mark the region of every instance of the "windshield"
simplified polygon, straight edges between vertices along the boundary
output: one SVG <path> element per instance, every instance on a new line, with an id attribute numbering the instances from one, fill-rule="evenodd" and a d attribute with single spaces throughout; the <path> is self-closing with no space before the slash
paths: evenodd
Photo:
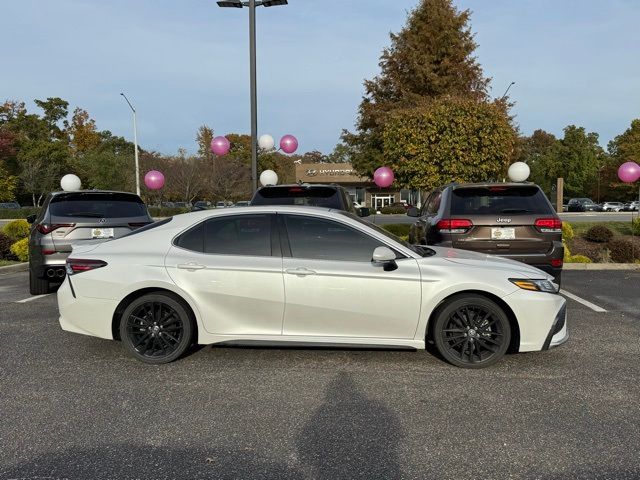
<path id="1" fill-rule="evenodd" d="M 435 255 L 435 251 L 425 246 L 419 245 L 413 245 L 397 236 L 373 223 L 363 220 L 350 212 L 340 211 L 335 212 L 347 216 L 385 236 L 393 241 L 398 243 L 409 249 L 422 257 L 427 257 Z"/>

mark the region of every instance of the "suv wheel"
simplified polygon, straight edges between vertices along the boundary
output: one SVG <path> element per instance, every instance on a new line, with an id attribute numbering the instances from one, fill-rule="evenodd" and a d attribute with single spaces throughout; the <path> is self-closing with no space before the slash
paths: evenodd
<path id="1" fill-rule="evenodd" d="M 50 285 L 48 281 L 49 280 L 38 278 L 33 271 L 29 268 L 29 273 L 30 295 L 37 295 L 48 294 L 50 291 Z"/>

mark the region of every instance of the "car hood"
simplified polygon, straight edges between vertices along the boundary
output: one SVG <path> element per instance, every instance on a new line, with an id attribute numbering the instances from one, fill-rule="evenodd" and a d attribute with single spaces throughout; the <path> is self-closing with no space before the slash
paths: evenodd
<path id="1" fill-rule="evenodd" d="M 546 279 L 551 279 L 552 277 L 542 270 L 520 262 L 496 256 L 465 250 L 443 247 L 428 246 L 433 249 L 438 257 L 453 263 L 483 269 L 488 269 L 506 271 L 515 274 L 523 275 L 529 278 Z"/>

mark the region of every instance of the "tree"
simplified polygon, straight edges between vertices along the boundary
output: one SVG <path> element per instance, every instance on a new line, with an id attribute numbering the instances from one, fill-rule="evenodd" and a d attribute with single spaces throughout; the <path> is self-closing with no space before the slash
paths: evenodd
<path id="1" fill-rule="evenodd" d="M 359 107 L 359 114 L 356 125 L 358 133 L 343 131 L 342 141 L 351 148 L 351 158 L 354 168 L 364 175 L 371 175 L 375 169 L 383 163 L 384 158 L 382 134 L 389 115 L 393 110 L 426 106 L 433 99 L 458 96 L 482 101 L 486 99 L 489 80 L 484 77 L 480 66 L 473 55 L 477 46 L 468 24 L 471 13 L 467 10 L 459 12 L 450 0 L 422 0 L 416 8 L 409 14 L 406 25 L 398 34 L 391 34 L 391 46 L 383 51 L 380 61 L 381 73 L 373 79 L 365 81 L 365 95 Z"/>
<path id="2" fill-rule="evenodd" d="M 167 182 L 167 188 L 172 194 L 172 198 L 176 198 L 185 202 L 192 202 L 201 192 L 205 185 L 205 179 L 203 172 L 207 159 L 187 155 L 185 149 L 179 149 L 177 156 L 171 158 L 169 164 L 169 169 L 165 174 Z"/>
<path id="3" fill-rule="evenodd" d="M 393 169 L 398 183 L 402 187 L 418 189 L 429 189 L 452 181 L 463 182 L 484 181 L 504 176 L 515 146 L 515 133 L 502 106 L 496 103 L 478 102 L 472 99 L 444 98 L 435 101 L 429 106 L 397 111 L 388 119 L 383 136 L 386 165 Z"/>
<path id="4" fill-rule="evenodd" d="M 50 134 L 53 139 L 64 140 L 66 132 L 58 125 L 61 120 L 66 128 L 66 118 L 68 114 L 68 102 L 57 97 L 50 97 L 45 101 L 35 99 L 34 103 L 44 111 L 44 115 L 42 119 L 48 127 Z"/>
<path id="5" fill-rule="evenodd" d="M 17 178 L 14 176 L 9 174 L 8 170 L 5 167 L 4 162 L 0 159 L 0 201 L 7 201 L 14 200 L 17 187 Z"/>
<path id="6" fill-rule="evenodd" d="M 210 160 L 212 160 L 214 155 L 211 149 L 211 143 L 214 137 L 214 130 L 206 125 L 203 125 L 199 127 L 196 138 L 196 141 L 198 145 L 198 155 L 203 158 Z"/>
<path id="7" fill-rule="evenodd" d="M 77 156 L 97 147 L 101 141 L 100 135 L 97 131 L 96 125 L 94 120 L 90 118 L 88 112 L 80 108 L 75 108 L 71 123 L 67 128 L 67 132 L 70 137 L 70 148 L 73 156 Z"/>
<path id="8" fill-rule="evenodd" d="M 617 170 L 621 164 L 630 161 L 640 164 L 640 119 L 634 119 L 629 127 L 626 131 L 609 142 L 608 147 L 608 151 L 611 157 L 611 161 L 603 173 L 606 186 L 612 189 L 612 193 L 615 192 L 616 199 L 621 198 L 628 199 L 637 198 L 637 186 L 632 184 L 627 184 L 620 181 L 617 176 Z"/>

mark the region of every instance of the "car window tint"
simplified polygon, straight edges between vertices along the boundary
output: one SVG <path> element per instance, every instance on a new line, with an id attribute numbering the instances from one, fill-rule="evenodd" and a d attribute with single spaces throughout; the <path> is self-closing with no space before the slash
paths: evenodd
<path id="1" fill-rule="evenodd" d="M 304 216 L 285 215 L 285 222 L 291 250 L 292 257 L 299 258 L 346 261 L 370 262 L 375 248 L 384 244 L 374 238 L 338 222 Z"/>
<path id="2" fill-rule="evenodd" d="M 94 192 L 80 192 L 76 193 L 66 193 L 54 196 L 51 200 L 49 207 L 51 216 L 56 217 L 67 217 L 110 218 L 147 217 L 148 213 L 145 205 L 140 198 L 135 195 L 122 193 Z"/>
<path id="3" fill-rule="evenodd" d="M 185 249 L 202 253 L 204 250 L 204 222 L 201 223 L 193 227 L 181 235 L 176 239 L 175 244 L 177 246 Z"/>
<path id="4" fill-rule="evenodd" d="M 214 254 L 265 256 L 271 256 L 271 215 L 265 214 L 261 215 L 249 215 L 229 216 L 211 219 L 205 223 L 205 253 Z"/>
<path id="5" fill-rule="evenodd" d="M 458 188 L 453 190 L 451 202 L 451 215 L 481 215 L 486 214 L 490 215 L 509 214 L 554 214 L 548 201 L 540 189 L 535 186 L 526 186 L 508 187 L 497 186 L 493 187 L 482 187 Z"/>
<path id="6" fill-rule="evenodd" d="M 441 196 L 441 192 L 435 192 L 432 196 L 429 203 L 427 207 L 427 215 L 436 215 L 438 212 L 440 206 Z"/>
<path id="7" fill-rule="evenodd" d="M 422 216 L 427 215 L 430 203 L 435 193 L 431 193 L 424 202 L 422 206 L 422 209 L 420 215 Z"/>

